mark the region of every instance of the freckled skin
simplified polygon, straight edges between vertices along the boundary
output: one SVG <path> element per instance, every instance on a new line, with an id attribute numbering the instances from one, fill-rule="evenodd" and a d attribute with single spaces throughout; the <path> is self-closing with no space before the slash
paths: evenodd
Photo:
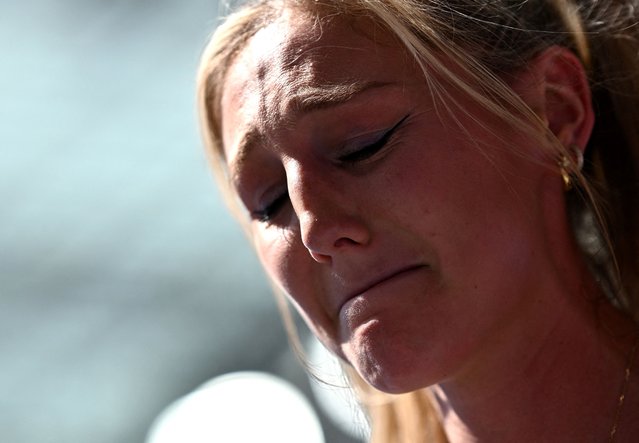
<path id="1" fill-rule="evenodd" d="M 287 13 L 257 34 L 237 58 L 229 72 L 222 101 L 223 141 L 239 194 L 250 212 L 284 188 L 291 197 L 269 224 L 253 219 L 251 226 L 257 252 L 270 277 L 286 292 L 319 338 L 336 353 L 353 365 L 370 383 L 387 392 L 405 392 L 446 380 L 504 333 L 520 333 L 549 306 L 550 301 L 538 296 L 547 290 L 539 276 L 557 273 L 547 249 L 538 247 L 548 243 L 546 189 L 561 186 L 539 154 L 538 143 L 484 117 L 481 126 L 454 105 L 455 118 L 436 106 L 422 74 L 404 51 L 386 37 L 382 45 L 337 19 L 318 30 L 310 17 Z M 322 84 L 337 84 L 354 80 L 385 85 L 368 89 L 342 104 L 299 114 L 293 100 L 299 90 Z M 391 128 L 404 119 L 384 148 L 372 158 L 355 165 L 339 165 L 339 157 L 352 140 L 366 139 Z M 239 146 L 249 131 L 260 136 L 258 146 L 236 167 Z M 469 99 L 451 92 L 466 111 L 478 117 L 484 114 Z M 541 161 L 533 162 L 511 152 L 514 145 Z M 371 284 L 389 275 L 389 279 L 371 288 Z M 461 131 L 455 119 L 461 122 L 467 131 Z M 527 85 L 525 77 L 514 83 Z M 361 297 L 356 291 L 369 288 Z"/>

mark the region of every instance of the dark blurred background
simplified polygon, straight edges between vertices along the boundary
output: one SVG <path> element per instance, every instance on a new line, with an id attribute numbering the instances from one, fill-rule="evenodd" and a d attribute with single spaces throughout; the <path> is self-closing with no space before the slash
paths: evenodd
<path id="1" fill-rule="evenodd" d="M 288 350 L 275 306 L 260 269 L 242 234 L 226 212 L 208 171 L 197 130 L 194 100 L 194 78 L 200 52 L 222 9 L 215 0 L 170 1 L 166 0 L 6 0 L 0 3 L 0 439 L 4 443 L 58 442 L 125 443 L 142 442 L 152 421 L 167 405 L 217 375 L 240 370 L 267 371 L 289 379 L 308 393 L 308 380 Z M 327 442 L 350 442 L 323 417 Z"/>

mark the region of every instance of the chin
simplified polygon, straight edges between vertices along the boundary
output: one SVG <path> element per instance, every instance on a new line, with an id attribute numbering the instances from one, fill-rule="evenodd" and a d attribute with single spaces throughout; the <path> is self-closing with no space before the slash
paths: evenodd
<path id="1" fill-rule="evenodd" d="M 405 341 L 398 337 L 374 333 L 377 325 L 369 324 L 365 330 L 358 330 L 342 348 L 348 361 L 365 381 L 380 391 L 391 394 L 402 394 L 424 388 L 436 383 L 441 380 L 433 374 L 433 365 L 429 364 L 425 347 L 420 349 L 410 348 L 402 345 Z"/>
<path id="2" fill-rule="evenodd" d="M 414 367 L 405 366 L 396 362 L 372 362 L 369 360 L 364 363 L 358 362 L 356 368 L 361 377 L 368 383 L 380 391 L 390 394 L 403 394 L 431 386 L 434 382 L 430 383 L 426 380 L 423 373 L 416 373 Z"/>

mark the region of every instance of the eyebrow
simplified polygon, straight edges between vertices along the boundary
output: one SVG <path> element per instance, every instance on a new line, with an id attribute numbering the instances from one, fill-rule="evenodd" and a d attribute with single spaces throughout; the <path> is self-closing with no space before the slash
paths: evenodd
<path id="1" fill-rule="evenodd" d="M 369 90 L 384 87 L 391 84 L 387 82 L 371 81 L 367 82 L 357 81 L 348 83 L 330 84 L 315 86 L 306 86 L 299 88 L 289 102 L 287 107 L 293 110 L 296 115 L 304 115 L 318 110 L 325 109 L 340 105 L 349 101 L 356 96 Z M 242 166 L 247 160 L 251 156 L 251 152 L 264 140 L 263 134 L 258 130 L 253 128 L 245 133 L 240 143 L 235 156 L 232 162 L 229 166 L 229 171 L 232 173 L 231 180 L 236 181 L 238 171 L 242 171 Z"/>
<path id="2" fill-rule="evenodd" d="M 355 96 L 371 89 L 383 87 L 389 85 L 389 83 L 376 81 L 362 82 L 355 81 L 355 82 L 314 86 L 305 86 L 296 91 L 289 105 L 294 109 L 296 113 L 305 114 L 316 110 L 328 108 L 347 102 Z"/>

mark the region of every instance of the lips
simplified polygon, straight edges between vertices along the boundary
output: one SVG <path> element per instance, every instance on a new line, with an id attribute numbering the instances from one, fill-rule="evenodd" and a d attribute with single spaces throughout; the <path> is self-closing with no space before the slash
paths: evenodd
<path id="1" fill-rule="evenodd" d="M 359 286 L 354 290 L 349 292 L 347 296 L 343 300 L 339 308 L 340 312 L 347 303 L 354 298 L 364 294 L 377 286 L 394 279 L 402 277 L 405 274 L 415 271 L 415 270 L 427 268 L 426 265 L 419 264 L 417 265 L 411 265 L 390 271 L 382 274 L 374 279 Z"/>

